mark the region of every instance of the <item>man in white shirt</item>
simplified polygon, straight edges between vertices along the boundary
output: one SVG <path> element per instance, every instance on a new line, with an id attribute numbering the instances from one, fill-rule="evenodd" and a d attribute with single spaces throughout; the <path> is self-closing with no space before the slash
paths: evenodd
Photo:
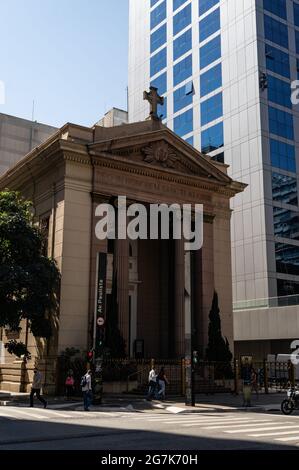
<path id="1" fill-rule="evenodd" d="M 147 396 L 147 400 L 149 400 L 153 397 L 154 397 L 157 386 L 157 375 L 154 365 L 149 373 L 148 381 L 149 383 L 149 387 Z"/>
<path id="2" fill-rule="evenodd" d="M 92 388 L 91 381 L 91 370 L 88 370 L 86 374 L 82 377 L 81 383 L 81 387 L 83 395 L 84 405 L 84 409 L 85 411 L 89 411 L 89 407 L 91 403 Z"/>
<path id="3" fill-rule="evenodd" d="M 42 386 L 42 375 L 40 371 L 39 371 L 37 367 L 35 367 L 34 370 L 34 374 L 33 378 L 32 387 L 30 395 L 30 407 L 33 407 L 33 399 L 35 394 L 40 402 L 44 405 L 44 408 L 47 408 L 47 403 L 45 399 L 40 395 L 40 391 Z"/>

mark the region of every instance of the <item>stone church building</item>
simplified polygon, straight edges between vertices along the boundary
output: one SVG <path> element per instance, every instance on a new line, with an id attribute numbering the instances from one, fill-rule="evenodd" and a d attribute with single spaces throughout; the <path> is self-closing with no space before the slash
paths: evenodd
<path id="1" fill-rule="evenodd" d="M 31 368 L 37 358 L 41 365 L 48 365 L 55 376 L 55 358 L 67 348 L 77 348 L 84 352 L 92 346 L 92 342 L 97 286 L 97 253 L 106 253 L 107 267 L 105 273 L 106 297 L 111 296 L 113 272 L 117 272 L 118 327 L 126 345 L 126 354 L 133 357 L 136 352 L 136 345 L 141 344 L 143 357 L 172 358 L 184 356 L 186 288 L 184 245 L 182 240 L 117 240 L 113 243 L 95 238 L 95 227 L 98 220 L 95 211 L 99 203 L 115 201 L 119 195 L 126 196 L 130 203 L 137 202 L 147 205 L 153 203 L 204 204 L 203 248 L 193 253 L 191 277 L 194 343 L 202 356 L 207 344 L 209 315 L 214 291 L 218 292 L 223 335 L 227 337 L 233 350 L 233 331 L 230 235 L 230 199 L 246 187 L 227 176 L 227 167 L 200 153 L 155 118 L 142 122 L 106 128 L 97 125 L 91 128 L 68 123 L 43 144 L 31 152 L 0 178 L 0 190 L 7 188 L 20 191 L 25 197 L 33 201 L 36 219 L 46 232 L 48 256 L 56 260 L 61 273 L 60 309 L 58 314 L 56 335 L 45 344 L 35 341 L 29 334 L 26 340 L 33 357 L 26 367 Z M 21 363 L 4 352 L 0 366 L 1 389 L 19 390 Z M 0 339 L 4 343 L 16 333 L 2 330 Z M 19 337 L 25 342 L 25 327 Z"/>

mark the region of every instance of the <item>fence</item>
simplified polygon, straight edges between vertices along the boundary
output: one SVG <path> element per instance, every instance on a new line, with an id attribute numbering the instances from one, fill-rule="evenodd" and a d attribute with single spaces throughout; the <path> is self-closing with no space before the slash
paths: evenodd
<path id="1" fill-rule="evenodd" d="M 126 384 L 125 391 L 134 393 L 145 394 L 148 386 L 148 375 L 150 370 L 153 365 L 158 373 L 163 366 L 169 383 L 167 387 L 167 395 L 185 395 L 185 359 L 105 359 L 102 364 L 103 384 L 120 382 Z M 244 367 L 237 359 L 231 362 L 214 362 L 200 361 L 193 365 L 194 393 L 217 393 L 222 392 L 238 393 L 242 391 L 243 383 L 246 378 Z M 296 383 L 295 370 L 293 364 L 289 363 L 262 361 L 264 362 L 253 362 L 250 366 L 250 382 L 255 392 L 279 392 Z M 57 363 L 57 393 L 61 395 L 65 393 L 65 381 L 68 371 L 72 369 L 75 381 L 75 395 L 81 395 L 80 380 L 86 369 L 86 361 L 79 357 L 71 358 L 60 356 Z"/>

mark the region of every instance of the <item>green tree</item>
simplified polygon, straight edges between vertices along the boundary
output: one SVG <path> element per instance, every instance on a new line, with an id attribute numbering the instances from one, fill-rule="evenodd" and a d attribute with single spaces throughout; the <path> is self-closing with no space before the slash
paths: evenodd
<path id="1" fill-rule="evenodd" d="M 21 197 L 17 192 L 7 190 L 0 193 L 0 327 L 5 327 L 12 330 L 20 330 L 20 324 L 23 319 L 27 320 L 29 328 L 35 337 L 49 338 L 52 334 L 51 319 L 52 313 L 56 311 L 58 306 L 57 299 L 59 288 L 60 275 L 55 263 L 43 254 L 44 239 L 40 230 L 34 223 L 32 204 Z M 22 352 L 26 354 L 25 345 L 11 341 L 6 346 L 9 352 L 20 356 Z"/>
<path id="2" fill-rule="evenodd" d="M 117 273 L 115 272 L 113 279 L 111 296 L 110 294 L 107 308 L 106 331 L 106 346 L 112 358 L 125 358 L 126 356 L 125 341 L 118 327 L 118 313 L 117 290 Z"/>
<path id="3" fill-rule="evenodd" d="M 227 338 L 223 338 L 221 330 L 221 325 L 220 312 L 218 302 L 218 296 L 216 292 L 214 293 L 211 310 L 210 309 L 209 320 L 210 320 L 208 330 L 208 345 L 206 351 L 206 359 L 209 361 L 221 362 L 227 364 L 224 369 L 225 369 L 225 376 L 228 377 L 232 375 L 231 362 L 233 357 L 231 352 Z"/>

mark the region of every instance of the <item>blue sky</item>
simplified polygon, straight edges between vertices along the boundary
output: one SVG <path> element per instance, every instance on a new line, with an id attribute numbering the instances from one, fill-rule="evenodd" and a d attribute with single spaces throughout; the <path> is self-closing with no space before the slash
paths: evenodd
<path id="1" fill-rule="evenodd" d="M 59 127 L 68 121 L 88 126 L 94 124 L 111 106 L 126 108 L 128 29 L 128 0 L 1 0 L 0 52 L 0 80 L 4 82 L 6 94 L 5 104 L 0 106 L 0 112 L 31 119 L 33 99 L 35 102 L 35 120 Z"/>

